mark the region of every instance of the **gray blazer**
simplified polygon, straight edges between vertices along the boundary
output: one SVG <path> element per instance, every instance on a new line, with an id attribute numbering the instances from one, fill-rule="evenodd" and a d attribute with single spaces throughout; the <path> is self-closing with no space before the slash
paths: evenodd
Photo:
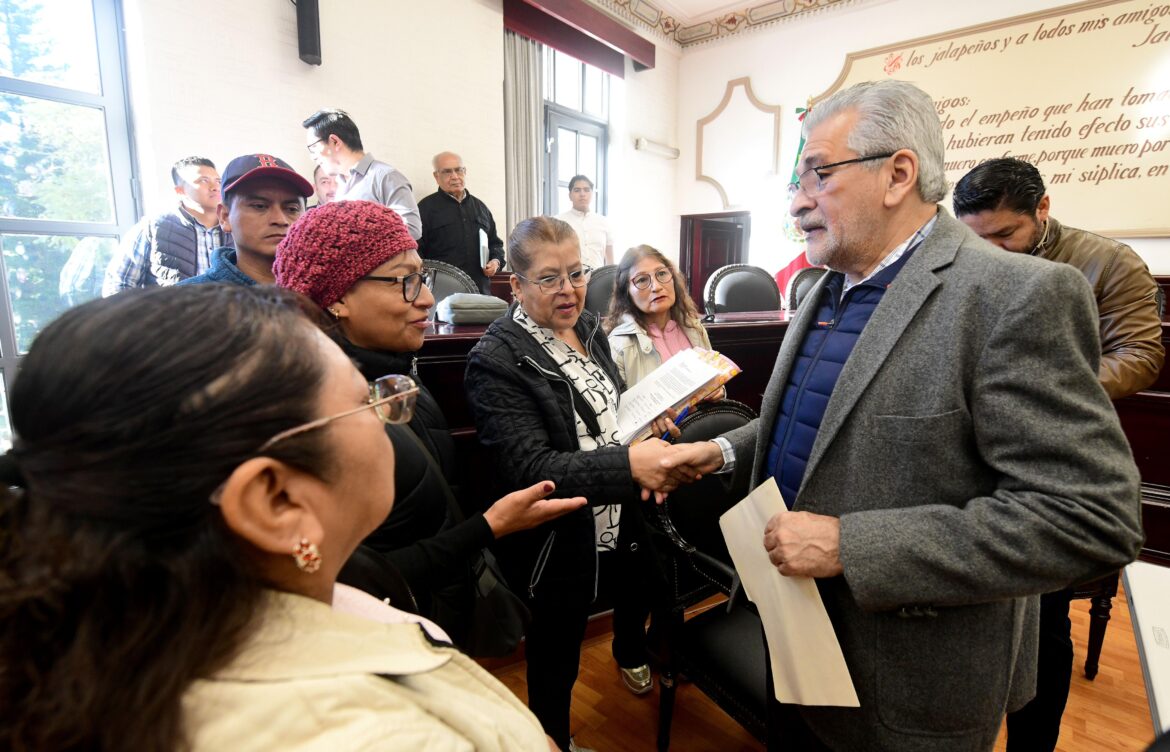
<path id="1" fill-rule="evenodd" d="M 1020 708 L 1035 692 L 1038 595 L 1115 570 L 1133 559 L 1141 545 L 1139 476 L 1117 417 L 1096 376 L 1100 356 L 1094 300 L 1084 277 L 1074 268 L 996 249 L 941 210 L 933 231 L 907 261 L 861 334 L 830 399 L 793 509 L 840 517 L 842 576 L 817 581 L 860 697 L 861 709 L 804 708 L 805 721 L 835 750 L 986 750 L 991 748 L 1004 712 Z M 764 479 L 764 456 L 790 369 L 818 306 L 802 305 L 782 344 L 757 422 L 729 434 L 742 473 L 750 468 L 753 487 Z M 808 297 L 816 301 L 828 274 Z"/>

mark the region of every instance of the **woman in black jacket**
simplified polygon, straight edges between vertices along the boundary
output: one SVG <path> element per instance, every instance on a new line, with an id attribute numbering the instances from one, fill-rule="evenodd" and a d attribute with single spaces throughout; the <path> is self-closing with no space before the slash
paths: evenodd
<path id="1" fill-rule="evenodd" d="M 492 324 L 469 356 L 465 382 L 481 443 L 492 451 L 498 481 L 505 487 L 522 487 L 543 478 L 552 480 L 561 492 L 588 498 L 590 506 L 511 537 L 494 547 L 511 585 L 526 597 L 533 616 L 527 635 L 529 705 L 555 743 L 569 749 L 569 709 L 589 607 L 597 593 L 598 551 L 615 551 L 620 569 L 633 578 L 652 568 L 650 549 L 640 507 L 652 489 L 667 490 L 676 482 L 661 469 L 660 461 L 673 449 L 660 439 L 650 439 L 630 447 L 618 444 L 616 413 L 622 385 L 597 317 L 583 309 L 589 270 L 582 266 L 576 233 L 566 223 L 545 216 L 519 222 L 509 240 L 508 259 L 515 302 L 506 314 Z"/>
<path id="2" fill-rule="evenodd" d="M 292 227 L 278 248 L 273 270 L 278 285 L 303 293 L 323 308 L 336 323 L 335 338 L 369 381 L 390 373 L 409 374 L 420 388 L 412 423 L 385 427 L 399 459 L 395 469 L 396 502 L 388 518 L 362 543 L 380 554 L 406 579 L 421 612 L 438 622 L 459 645 L 465 633 L 470 602 L 470 565 L 481 549 L 503 536 L 541 523 L 583 505 L 583 500 L 545 499 L 554 487 L 542 479 L 493 503 L 486 511 L 464 520 L 451 496 L 448 480 L 452 475 L 453 445 L 443 413 L 414 370 L 415 353 L 423 344 L 429 309 L 434 303 L 414 242 L 397 213 L 385 207 L 365 201 L 333 201 L 305 215 Z"/>

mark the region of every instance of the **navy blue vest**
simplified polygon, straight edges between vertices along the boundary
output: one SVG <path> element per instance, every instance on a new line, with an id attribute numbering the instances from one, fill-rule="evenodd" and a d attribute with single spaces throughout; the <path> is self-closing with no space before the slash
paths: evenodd
<path id="1" fill-rule="evenodd" d="M 844 277 L 840 272 L 831 272 L 821 292 L 817 313 L 805 336 L 789 374 L 767 451 L 765 470 L 774 477 L 786 503 L 791 507 L 795 502 L 815 440 L 831 395 L 841 373 L 860 335 L 893 280 L 913 252 L 911 250 L 867 281 L 853 287 L 842 296 Z"/>

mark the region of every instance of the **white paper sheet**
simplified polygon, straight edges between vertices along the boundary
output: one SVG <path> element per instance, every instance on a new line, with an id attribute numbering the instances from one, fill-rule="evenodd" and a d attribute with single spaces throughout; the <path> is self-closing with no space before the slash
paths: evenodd
<path id="1" fill-rule="evenodd" d="M 814 706 L 859 707 L 859 702 L 838 641 L 813 579 L 805 577 L 784 577 L 772 564 L 763 545 L 764 530 L 768 520 L 777 513 L 788 513 L 774 478 L 769 478 L 738 504 L 720 517 L 720 526 L 745 591 L 760 613 L 768 645 L 776 699 L 784 703 Z"/>
<path id="2" fill-rule="evenodd" d="M 650 423 L 668 409 L 689 398 L 693 393 L 719 374 L 718 370 L 702 360 L 696 350 L 692 348 L 679 352 L 632 387 L 621 394 L 618 413 L 619 440 L 626 445 Z"/>
<path id="3" fill-rule="evenodd" d="M 1159 733 L 1170 732 L 1170 568 L 1142 562 L 1133 562 L 1125 568 L 1125 593 L 1130 607 L 1132 624 L 1144 676 L 1154 729 Z"/>
<path id="4" fill-rule="evenodd" d="M 480 228 L 478 231 L 479 240 L 481 268 L 486 267 L 490 259 L 490 251 L 488 238 L 484 229 Z"/>

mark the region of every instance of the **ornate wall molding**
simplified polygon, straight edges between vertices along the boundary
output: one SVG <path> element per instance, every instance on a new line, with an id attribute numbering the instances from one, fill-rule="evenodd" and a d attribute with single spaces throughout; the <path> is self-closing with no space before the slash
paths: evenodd
<path id="1" fill-rule="evenodd" d="M 585 0 L 591 4 L 630 25 L 651 33 L 660 39 L 683 49 L 752 30 L 758 30 L 803 15 L 820 12 L 832 6 L 851 5 L 861 0 L 774 0 L 747 7 L 740 11 L 725 12 L 711 19 L 689 23 L 672 17 L 650 0 Z"/>
<path id="2" fill-rule="evenodd" d="M 721 101 L 711 113 L 697 121 L 695 174 L 696 180 L 710 183 L 719 193 L 724 209 L 740 205 L 747 189 L 734 181 L 757 171 L 758 177 L 768 174 L 776 174 L 778 167 L 782 106 L 765 104 L 757 98 L 751 87 L 750 78 L 743 77 L 728 81 Z M 747 100 L 732 117 L 732 130 L 715 128 L 716 123 L 728 108 L 740 86 Z M 710 165 L 704 162 L 705 130 L 716 130 L 706 138 Z M 719 181 L 719 172 L 728 175 L 723 181 Z M 729 159 L 728 154 L 737 156 Z"/>

